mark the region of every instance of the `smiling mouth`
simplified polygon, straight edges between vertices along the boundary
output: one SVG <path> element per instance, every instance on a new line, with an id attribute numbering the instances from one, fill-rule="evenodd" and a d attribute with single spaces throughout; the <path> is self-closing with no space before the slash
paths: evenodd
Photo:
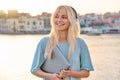
<path id="1" fill-rule="evenodd" d="M 57 24 L 55 25 L 59 27 L 64 26 L 64 24 Z"/>

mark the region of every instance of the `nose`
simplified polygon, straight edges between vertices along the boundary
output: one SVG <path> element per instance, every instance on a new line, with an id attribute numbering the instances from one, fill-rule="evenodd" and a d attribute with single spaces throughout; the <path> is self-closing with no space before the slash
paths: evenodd
<path id="1" fill-rule="evenodd" d="M 56 20 L 58 21 L 62 21 L 62 18 L 60 17 Z"/>

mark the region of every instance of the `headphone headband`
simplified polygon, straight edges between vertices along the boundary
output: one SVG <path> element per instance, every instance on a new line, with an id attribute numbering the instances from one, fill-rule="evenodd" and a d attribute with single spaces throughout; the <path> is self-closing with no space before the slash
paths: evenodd
<path id="1" fill-rule="evenodd" d="M 77 14 L 76 10 L 72 7 L 70 8 L 74 11 L 76 19 L 78 18 L 77 15 Z"/>

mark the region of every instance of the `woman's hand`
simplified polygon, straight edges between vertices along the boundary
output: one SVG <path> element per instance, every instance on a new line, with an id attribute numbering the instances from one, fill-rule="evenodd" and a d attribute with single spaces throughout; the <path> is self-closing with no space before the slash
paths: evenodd
<path id="1" fill-rule="evenodd" d="M 70 68 L 66 70 L 61 70 L 61 71 L 59 75 L 60 78 L 63 79 L 69 76 L 70 76 L 71 69 Z"/>
<path id="2" fill-rule="evenodd" d="M 48 79 L 51 80 L 64 80 L 60 78 L 58 74 L 55 73 L 50 75 L 52 76 Z"/>

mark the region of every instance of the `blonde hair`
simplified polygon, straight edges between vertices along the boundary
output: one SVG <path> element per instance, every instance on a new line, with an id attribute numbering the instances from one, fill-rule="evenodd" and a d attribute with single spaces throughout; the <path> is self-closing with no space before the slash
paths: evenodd
<path id="1" fill-rule="evenodd" d="M 56 14 L 61 10 L 66 11 L 68 16 L 68 21 L 69 19 L 70 25 L 68 31 L 68 35 L 67 40 L 69 44 L 69 48 L 68 57 L 69 60 L 72 56 L 74 52 L 75 48 L 77 45 L 77 43 L 76 38 L 80 36 L 80 27 L 79 20 L 77 20 L 75 15 L 76 15 L 74 11 L 71 6 L 61 5 L 63 6 L 59 6 L 54 13 L 53 15 L 52 13 L 51 19 L 51 23 L 52 29 L 49 35 L 49 40 L 46 48 L 45 57 L 49 59 L 51 59 L 52 55 L 52 51 L 54 47 L 58 44 L 58 39 L 59 37 L 58 32 L 55 27 L 54 19 Z"/>

